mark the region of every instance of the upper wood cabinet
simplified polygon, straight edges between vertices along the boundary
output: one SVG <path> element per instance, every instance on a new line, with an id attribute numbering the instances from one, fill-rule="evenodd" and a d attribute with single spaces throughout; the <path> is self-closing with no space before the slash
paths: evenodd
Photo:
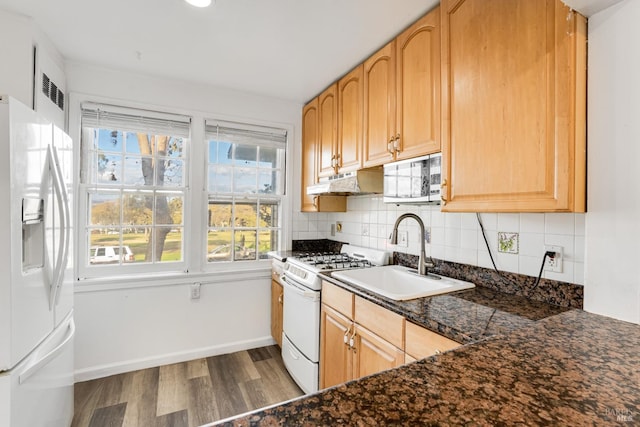
<path id="1" fill-rule="evenodd" d="M 382 165 L 395 159 L 395 151 L 393 144 L 396 134 L 396 114 L 395 110 L 396 100 L 395 55 L 395 39 L 369 58 L 364 64 L 364 118 L 363 163 L 364 167 L 368 167 Z"/>
<path id="2" fill-rule="evenodd" d="M 586 100 L 586 19 L 557 0 L 536 1 L 526 0 L 442 0 L 442 137 L 444 182 L 442 211 L 546 212 L 557 211 L 585 211 Z"/>
<path id="3" fill-rule="evenodd" d="M 363 120 L 363 65 L 360 65 L 338 81 L 338 142 L 335 153 L 335 158 L 336 172 L 340 173 L 352 171 L 362 168 L 362 142 Z"/>
<path id="4" fill-rule="evenodd" d="M 306 190 L 307 186 L 315 184 L 317 180 L 317 170 L 318 130 L 318 98 L 316 98 L 303 107 L 302 128 L 302 145 L 301 149 L 302 153 L 301 174 L 301 211 L 306 212 L 312 212 L 317 211 L 314 201 L 313 196 L 307 195 Z"/>
<path id="5" fill-rule="evenodd" d="M 306 187 L 317 183 L 318 179 L 318 173 L 317 173 L 319 154 L 320 119 L 319 106 L 319 98 L 315 98 L 303 107 L 302 128 L 302 145 L 301 182 L 301 212 L 346 212 L 346 196 L 314 196 L 306 194 Z"/>
<path id="6" fill-rule="evenodd" d="M 377 166 L 392 161 L 415 157 L 440 151 L 440 8 L 438 7 L 409 27 L 393 41 L 370 57 L 364 64 L 364 124 L 363 163 L 364 167 Z"/>
<path id="7" fill-rule="evenodd" d="M 439 6 L 408 28 L 396 38 L 396 56 L 397 100 L 396 104 L 397 126 L 396 158 L 400 160 L 440 151 L 441 147 L 440 136 L 441 121 L 440 108 L 440 92 L 441 88 L 440 71 L 440 8 Z"/>
<path id="8" fill-rule="evenodd" d="M 337 150 L 338 132 L 337 134 L 338 119 L 337 82 L 329 87 L 322 93 L 318 96 L 318 124 L 319 128 L 318 141 L 318 169 L 317 173 L 318 177 L 331 176 L 335 174 L 336 161 L 335 156 Z"/>

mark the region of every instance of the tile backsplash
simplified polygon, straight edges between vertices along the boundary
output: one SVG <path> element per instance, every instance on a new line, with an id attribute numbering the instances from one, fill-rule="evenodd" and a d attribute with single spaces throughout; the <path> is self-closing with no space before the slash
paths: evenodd
<path id="1" fill-rule="evenodd" d="M 404 213 L 411 212 L 420 216 L 428 232 L 427 255 L 438 259 L 487 268 L 493 268 L 475 213 L 441 213 L 439 205 L 420 206 L 384 204 L 380 195 L 350 196 L 347 201 L 347 213 L 294 213 L 292 238 L 296 240 L 315 239 L 332 239 L 356 245 L 417 255 L 419 251 L 419 225 L 412 219 L 405 219 L 398 229 L 408 232 L 408 247 L 391 245 L 388 238 L 398 216 Z M 483 213 L 479 215 L 493 256 L 499 270 L 537 277 L 541 265 L 545 245 L 561 246 L 563 250 L 563 273 L 544 271 L 543 277 L 554 280 L 584 285 L 585 214 L 558 213 Z M 510 234 L 518 233 L 517 254 L 498 251 L 498 232 Z M 332 236 L 332 226 L 338 222 L 342 224 L 341 231 Z"/>

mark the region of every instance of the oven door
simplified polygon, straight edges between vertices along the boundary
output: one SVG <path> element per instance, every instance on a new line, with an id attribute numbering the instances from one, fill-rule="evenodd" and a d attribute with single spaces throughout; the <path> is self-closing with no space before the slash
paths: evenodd
<path id="1" fill-rule="evenodd" d="M 289 276 L 285 275 L 283 278 L 284 297 L 283 330 L 291 343 L 309 360 L 314 363 L 318 363 L 319 359 L 319 339 L 320 317 L 320 291 L 312 290 L 296 282 Z"/>

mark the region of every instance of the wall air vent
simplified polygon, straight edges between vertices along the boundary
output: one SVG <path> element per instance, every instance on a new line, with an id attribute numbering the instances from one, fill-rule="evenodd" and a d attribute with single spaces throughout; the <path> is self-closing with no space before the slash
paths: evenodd
<path id="1" fill-rule="evenodd" d="M 58 87 L 55 83 L 51 81 L 47 75 L 43 73 L 42 78 L 42 91 L 47 98 L 49 99 L 62 110 L 64 111 L 64 94 Z"/>

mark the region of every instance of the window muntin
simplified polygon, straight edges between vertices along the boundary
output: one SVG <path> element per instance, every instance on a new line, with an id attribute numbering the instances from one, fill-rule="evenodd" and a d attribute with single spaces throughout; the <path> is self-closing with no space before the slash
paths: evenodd
<path id="1" fill-rule="evenodd" d="M 104 107 L 92 105 L 82 106 L 82 149 L 81 190 L 86 201 L 87 211 L 85 228 L 88 253 L 85 266 L 95 269 L 108 265 L 157 265 L 184 262 L 184 226 L 183 221 L 187 187 L 186 182 L 188 160 L 186 154 L 188 142 L 189 120 L 178 115 L 179 121 L 149 116 L 149 112 L 125 109 L 111 106 Z"/>
<path id="2" fill-rule="evenodd" d="M 209 195 L 207 245 L 207 262 L 258 260 L 267 258 L 267 252 L 277 249 L 281 232 L 280 213 L 284 191 L 284 164 L 286 140 L 286 132 L 282 130 L 220 122 L 214 124 L 207 122 L 206 133 L 208 148 L 207 177 L 207 188 Z"/>

